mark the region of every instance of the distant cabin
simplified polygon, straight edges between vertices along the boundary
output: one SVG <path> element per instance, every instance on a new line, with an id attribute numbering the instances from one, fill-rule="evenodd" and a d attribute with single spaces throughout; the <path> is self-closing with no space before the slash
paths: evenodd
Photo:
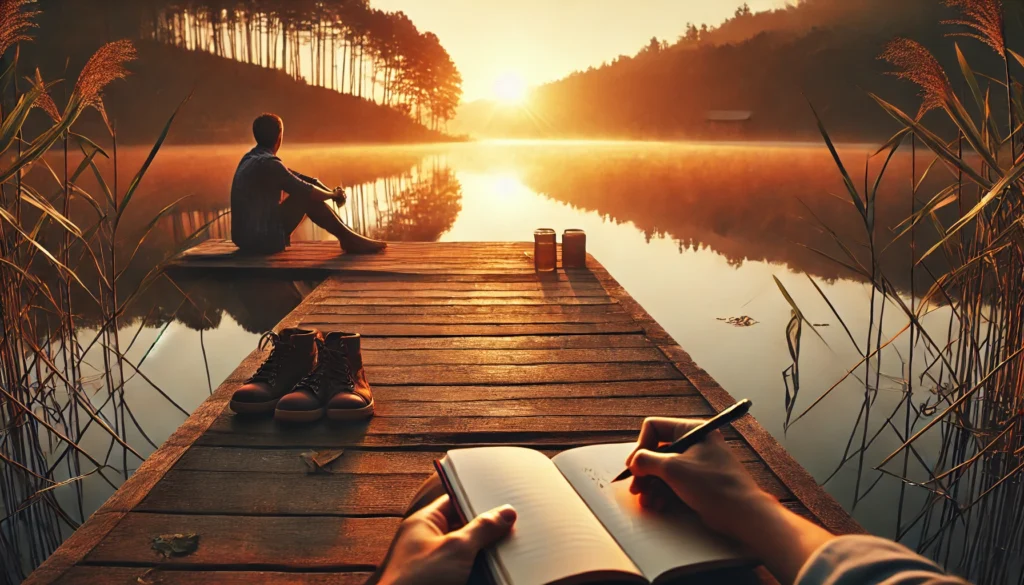
<path id="1" fill-rule="evenodd" d="M 721 138 L 741 138 L 746 134 L 746 130 L 753 117 L 753 111 L 737 110 L 714 110 L 706 112 L 705 119 L 711 133 L 716 137 Z"/>

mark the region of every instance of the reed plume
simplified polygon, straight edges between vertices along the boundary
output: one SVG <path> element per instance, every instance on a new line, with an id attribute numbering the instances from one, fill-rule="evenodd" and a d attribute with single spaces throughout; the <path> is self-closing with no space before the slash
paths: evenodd
<path id="1" fill-rule="evenodd" d="M 89 59 L 79 76 L 73 92 L 80 98 L 82 107 L 92 107 L 98 111 L 109 129 L 110 125 L 105 110 L 102 99 L 102 93 L 106 86 L 116 80 L 125 78 L 130 74 L 125 65 L 137 58 L 137 51 L 130 40 L 121 40 L 105 44 Z"/>
<path id="2" fill-rule="evenodd" d="M 957 32 L 951 33 L 946 36 L 963 36 L 977 39 L 988 45 L 999 54 L 1003 55 L 1006 48 L 1004 30 L 1004 16 L 1000 0 L 945 0 L 946 6 L 958 8 L 962 11 L 963 18 L 943 21 L 943 24 L 968 27 L 973 32 Z"/>
<path id="3" fill-rule="evenodd" d="M 929 50 L 916 41 L 899 37 L 890 43 L 879 58 L 900 69 L 888 74 L 913 82 L 921 88 L 922 105 L 918 113 L 918 119 L 929 111 L 944 107 L 952 93 L 952 86 L 943 68 Z"/>
<path id="4" fill-rule="evenodd" d="M 31 37 L 27 32 L 36 25 L 30 20 L 39 12 L 26 8 L 35 0 L 0 0 L 0 55 L 4 54 L 10 47 L 19 42 L 31 40 Z"/>
<path id="5" fill-rule="evenodd" d="M 44 90 L 33 106 L 43 110 L 54 122 L 59 122 L 61 118 L 61 114 L 57 106 L 48 91 Z M 34 77 L 27 77 L 28 81 L 32 84 L 39 87 L 45 87 L 45 83 L 38 68 L 37 67 Z"/>

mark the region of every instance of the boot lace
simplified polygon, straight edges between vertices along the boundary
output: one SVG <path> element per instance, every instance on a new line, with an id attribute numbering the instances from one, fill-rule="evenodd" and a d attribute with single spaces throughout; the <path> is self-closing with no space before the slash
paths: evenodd
<path id="1" fill-rule="evenodd" d="M 288 359 L 288 355 L 292 352 L 293 346 L 286 342 L 282 341 L 279 335 L 272 331 L 268 331 L 261 336 L 258 346 L 259 349 L 265 351 L 268 347 L 272 348 L 270 354 L 249 380 L 249 382 L 265 382 L 272 385 L 275 384 L 280 370 L 281 364 Z"/>
<path id="2" fill-rule="evenodd" d="M 346 390 L 353 391 L 355 386 L 352 373 L 344 351 L 326 347 L 324 341 L 318 339 L 316 342 L 320 358 L 316 367 L 299 381 L 296 387 L 311 390 L 321 401 L 330 398 L 326 394 L 331 380 L 340 380 Z"/>

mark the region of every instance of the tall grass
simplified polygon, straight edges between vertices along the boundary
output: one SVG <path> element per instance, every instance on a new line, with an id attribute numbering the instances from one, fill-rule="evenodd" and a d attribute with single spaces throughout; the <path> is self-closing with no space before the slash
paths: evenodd
<path id="1" fill-rule="evenodd" d="M 153 219 L 130 255 L 118 255 L 127 245 L 120 222 L 166 137 L 173 115 L 140 168 L 128 185 L 117 184 L 116 133 L 103 108 L 103 88 L 127 75 L 125 65 L 136 57 L 130 41 L 108 42 L 90 58 L 69 92 L 64 82 L 46 82 L 38 70 L 23 78 L 19 70 L 17 43 L 29 41 L 34 12 L 32 0 L 0 0 L 0 85 L 8 107 L 0 109 L 0 423 L 0 583 L 16 583 L 55 550 L 65 536 L 83 522 L 88 513 L 81 484 L 89 477 L 115 488 L 144 457 L 129 443 L 140 436 L 152 445 L 125 398 L 126 383 L 135 377 L 149 381 L 127 354 L 134 337 L 122 345 L 121 318 L 134 300 L 162 276 L 164 264 L 177 250 L 151 268 L 128 290 L 118 286 L 153 227 L 175 208 L 172 203 Z M 73 130 L 76 121 L 89 108 L 100 112 L 110 132 L 111 152 Z M 83 330 L 75 323 L 83 302 L 97 307 L 101 319 L 95 329 Z M 41 109 L 50 123 L 36 136 L 25 136 L 25 124 L 34 109 Z M 49 185 L 31 187 L 22 178 L 32 168 L 44 170 Z M 88 193 L 78 185 L 80 177 L 94 175 L 100 192 Z M 101 173 L 95 161 L 112 157 L 114 172 L 109 180 Z M 72 221 L 72 204 L 91 210 Z M 66 95 L 62 109 L 53 97 L 60 89 Z M 183 240 L 182 247 L 192 244 L 201 229 Z M 155 384 L 152 389 L 174 404 Z"/>
<path id="2" fill-rule="evenodd" d="M 866 339 L 849 338 L 862 357 L 843 377 L 801 410 L 793 409 L 787 390 L 787 425 L 827 403 L 830 394 L 859 384 L 864 397 L 839 467 L 854 466 L 857 480 L 852 505 L 856 506 L 881 481 L 900 481 L 898 508 L 893 515 L 897 537 L 913 535 L 919 550 L 977 583 L 1024 583 L 1024 336 L 1024 160 L 1021 124 L 1024 118 L 1019 75 L 1024 59 L 1007 46 L 1003 8 L 1000 0 L 946 0 L 963 15 L 943 24 L 952 27 L 950 36 L 966 36 L 993 49 L 1002 66 L 1000 73 L 985 75 L 974 70 L 956 45 L 960 71 L 951 76 L 924 46 L 906 38 L 893 41 L 881 57 L 897 69 L 892 73 L 921 87 L 922 107 L 912 116 L 876 95 L 873 100 L 904 127 L 876 153 L 874 180 L 866 169 L 863 184 L 854 180 L 819 120 L 820 130 L 843 178 L 848 198 L 862 222 L 864 241 L 852 242 L 835 237 L 835 260 L 870 284 L 871 304 Z M 897 238 L 908 238 L 911 251 L 911 287 L 916 273 L 926 273 L 932 283 L 928 290 L 900 294 L 880 266 L 875 211 L 880 183 L 906 180 L 909 215 L 895 229 Z M 878 394 L 886 379 L 898 381 L 901 398 L 895 408 L 878 414 Z M 900 149 L 909 149 L 913 158 L 910 179 L 889 177 L 888 165 Z M 904 372 L 883 372 L 882 355 L 903 348 Z M 923 120 L 939 113 L 954 124 L 956 135 L 942 136 Z M 920 192 L 927 176 L 946 173 L 948 183 L 934 194 Z M 871 446 L 891 441 L 899 446 L 882 459 L 867 460 Z M 918 251 L 914 238 L 927 231 L 934 231 L 936 244 Z M 918 148 L 924 146 L 935 158 L 922 170 L 916 165 Z M 923 506 L 910 508 L 909 489 L 924 493 Z M 932 313 L 949 316 L 942 327 L 922 322 Z M 867 263 L 855 251 L 864 246 L 868 248 Z M 845 330 L 850 331 L 842 317 L 832 309 Z"/>

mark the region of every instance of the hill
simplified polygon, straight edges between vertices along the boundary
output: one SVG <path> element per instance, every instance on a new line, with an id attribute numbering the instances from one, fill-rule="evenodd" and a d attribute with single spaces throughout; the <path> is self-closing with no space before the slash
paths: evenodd
<path id="1" fill-rule="evenodd" d="M 251 120 L 267 110 L 285 118 L 287 140 L 299 142 L 398 143 L 441 141 L 451 139 L 419 124 L 394 109 L 376 104 L 371 101 L 297 81 L 284 72 L 149 41 L 135 41 L 140 58 L 127 66 L 133 74 L 126 80 L 113 83 L 105 93 L 105 106 L 112 122 L 116 125 L 119 141 L 126 144 L 149 144 L 154 140 L 178 104 L 192 92 L 192 97 L 175 122 L 168 141 L 180 144 L 200 143 L 213 144 L 251 142 Z M 70 85 L 92 50 L 76 48 L 63 52 L 49 43 L 44 32 L 36 43 L 24 45 L 22 70 L 39 66 L 47 79 L 65 78 Z M 90 111 L 81 120 L 75 130 L 90 136 L 105 136 L 106 132 L 98 114 Z M 67 76 L 63 75 L 66 55 L 72 55 Z M 59 85 L 53 93 L 58 102 L 64 90 Z"/>
<path id="2" fill-rule="evenodd" d="M 537 88 L 521 108 L 478 102 L 464 105 L 451 129 L 479 136 L 643 139 L 718 139 L 801 140 L 818 138 L 808 100 L 815 106 L 836 138 L 852 141 L 873 141 L 886 138 L 899 128 L 868 95 L 871 91 L 913 112 L 919 103 L 916 87 L 886 74 L 892 68 L 877 58 L 889 41 L 898 36 L 914 38 L 929 47 L 952 72 L 958 68 L 952 41 L 944 36 L 952 29 L 939 21 L 956 16 L 938 0 L 857 0 L 806 0 L 796 6 L 758 14 L 743 11 L 717 28 L 689 26 L 674 44 L 654 39 L 637 53 Z M 974 67 L 1002 78 L 991 54 L 972 39 L 958 39 Z M 722 111 L 750 119 L 738 122 L 714 120 Z"/>

